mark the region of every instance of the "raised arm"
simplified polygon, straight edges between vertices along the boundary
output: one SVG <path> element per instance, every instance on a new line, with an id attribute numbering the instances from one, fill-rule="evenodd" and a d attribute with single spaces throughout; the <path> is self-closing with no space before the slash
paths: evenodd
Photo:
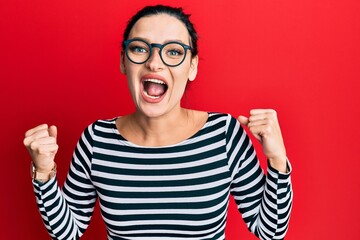
<path id="1" fill-rule="evenodd" d="M 227 145 L 229 160 L 229 164 L 232 175 L 231 194 L 233 195 L 239 210 L 250 231 L 261 239 L 283 239 L 286 233 L 288 226 L 292 204 L 292 193 L 290 176 L 291 166 L 285 158 L 285 173 L 281 172 L 273 167 L 269 160 L 267 175 L 263 173 L 250 139 L 244 130 L 236 120 L 232 118 L 231 125 L 229 128 Z M 261 131 L 257 128 L 251 130 L 260 134 Z M 283 170 L 282 162 L 280 163 L 281 170 Z M 268 145 L 274 144 L 268 141 Z"/>
<path id="2" fill-rule="evenodd" d="M 82 135 L 75 150 L 68 175 L 64 186 L 61 191 L 57 182 L 56 177 L 49 174 L 53 169 L 55 156 L 58 148 L 56 141 L 56 127 L 43 124 L 27 131 L 25 135 L 24 144 L 28 150 L 32 158 L 35 170 L 41 172 L 42 179 L 33 178 L 33 184 L 37 203 L 46 228 L 53 239 L 79 239 L 86 229 L 90 221 L 93 211 L 97 196 L 93 185 L 90 180 L 90 168 L 92 152 L 92 144 L 91 127 L 87 128 Z"/>

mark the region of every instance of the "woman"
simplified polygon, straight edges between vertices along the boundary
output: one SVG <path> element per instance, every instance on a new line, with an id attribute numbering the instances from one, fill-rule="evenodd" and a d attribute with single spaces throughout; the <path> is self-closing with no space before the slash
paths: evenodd
<path id="1" fill-rule="evenodd" d="M 85 129 L 76 147 L 66 182 L 60 191 L 55 177 L 56 165 L 54 160 L 58 147 L 56 143 L 56 126 L 41 125 L 26 132 L 24 142 L 33 160 L 33 181 L 37 202 L 45 224 L 51 236 L 56 239 L 79 239 L 90 222 L 96 199 L 99 198 L 102 215 L 107 227 L 108 239 L 226 239 L 224 234 L 229 196 L 233 195 L 244 220 L 252 232 L 261 239 L 283 239 L 286 232 L 292 203 L 292 193 L 290 181 L 290 170 L 275 111 L 259 109 L 251 110 L 249 118 L 241 116 L 237 120 L 227 114 L 203 112 L 182 108 L 180 102 L 187 84 L 195 79 L 198 65 L 197 44 L 197 34 L 188 16 L 181 9 L 158 5 L 143 8 L 130 20 L 124 34 L 123 49 L 121 53 L 121 71 L 127 76 L 129 89 L 136 107 L 135 113 L 109 120 L 99 120 Z M 268 175 L 264 176 L 249 138 L 239 122 L 247 126 L 262 145 L 264 153 L 269 160 Z"/>

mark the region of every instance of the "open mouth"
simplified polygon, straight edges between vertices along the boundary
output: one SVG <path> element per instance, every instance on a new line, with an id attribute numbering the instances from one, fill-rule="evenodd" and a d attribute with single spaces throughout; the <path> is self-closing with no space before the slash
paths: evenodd
<path id="1" fill-rule="evenodd" d="M 167 84 L 165 82 L 158 79 L 145 79 L 143 82 L 143 91 L 146 96 L 152 99 L 158 99 L 162 97 L 166 92 L 168 88 Z"/>

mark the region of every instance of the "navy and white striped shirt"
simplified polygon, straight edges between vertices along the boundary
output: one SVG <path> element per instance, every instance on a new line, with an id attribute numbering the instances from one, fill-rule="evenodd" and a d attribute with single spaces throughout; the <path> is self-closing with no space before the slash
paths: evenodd
<path id="1" fill-rule="evenodd" d="M 34 182 L 34 188 L 38 205 L 47 230 L 53 239 L 79 239 L 87 228 L 94 209 L 95 202 L 99 198 L 101 212 L 107 228 L 108 239 L 118 240 L 185 239 L 202 240 L 225 239 L 225 233 L 229 196 L 233 195 L 239 210 L 250 231 L 261 239 L 283 239 L 287 230 L 292 203 L 292 193 L 289 173 L 283 174 L 269 167 L 266 176 L 260 167 L 255 151 L 249 138 L 236 119 L 227 114 L 210 113 L 207 122 L 194 136 L 177 144 L 161 147 L 147 147 L 135 145 L 123 138 L 116 128 L 115 120 L 99 120 L 85 129 L 76 147 L 68 175 L 61 191 L 55 178 L 42 185 Z"/>

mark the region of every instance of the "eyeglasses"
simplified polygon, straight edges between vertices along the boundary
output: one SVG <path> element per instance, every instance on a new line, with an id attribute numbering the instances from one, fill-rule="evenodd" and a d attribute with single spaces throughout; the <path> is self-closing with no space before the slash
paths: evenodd
<path id="1" fill-rule="evenodd" d="M 152 55 L 154 46 L 155 47 L 159 48 L 159 54 L 161 59 L 164 64 L 170 67 L 175 67 L 180 65 L 185 60 L 186 56 L 187 50 L 191 50 L 191 47 L 180 42 L 168 42 L 164 44 L 149 43 L 144 40 L 137 38 L 133 39 L 125 40 L 124 43 L 125 52 L 128 59 L 132 62 L 136 64 L 142 64 L 149 60 Z"/>

